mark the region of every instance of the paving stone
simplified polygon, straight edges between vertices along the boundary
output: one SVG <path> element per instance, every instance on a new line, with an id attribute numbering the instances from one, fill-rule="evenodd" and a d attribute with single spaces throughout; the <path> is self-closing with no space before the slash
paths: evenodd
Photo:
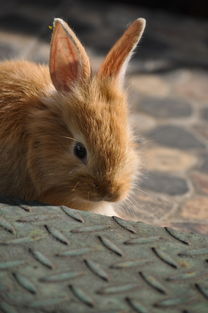
<path id="1" fill-rule="evenodd" d="M 42 64 L 48 64 L 49 60 L 49 44 L 39 43 L 36 45 L 36 49 L 32 49 L 34 50 L 28 55 L 28 59 L 35 62 Z"/>
<path id="2" fill-rule="evenodd" d="M 75 5 L 72 6 L 70 2 L 65 2 L 63 7 L 62 5 L 61 11 L 61 15 L 66 15 L 68 21 L 71 26 L 73 25 L 72 22 L 76 24 L 73 24 L 78 27 L 82 26 L 81 32 L 83 32 L 83 26 L 86 25 L 87 27 L 87 31 L 90 29 L 101 28 L 103 25 L 104 19 L 105 21 L 107 17 L 103 14 L 102 5 L 99 4 L 101 3 L 91 3 L 83 1 L 82 4 L 82 8 L 78 5 L 73 4 Z M 106 7 L 106 12 L 107 10 L 107 5 Z M 81 20 L 80 18 L 81 15 Z"/>
<path id="3" fill-rule="evenodd" d="M 203 154 L 201 158 L 202 158 L 202 163 L 200 167 L 199 166 L 198 170 L 204 173 L 208 173 L 208 154 L 204 153 L 206 154 Z"/>
<path id="4" fill-rule="evenodd" d="M 203 119 L 208 121 L 208 108 L 204 108 L 201 112 L 201 116 L 202 118 Z"/>
<path id="5" fill-rule="evenodd" d="M 0 59 L 2 60 L 12 58 L 16 56 L 17 54 L 17 52 L 13 45 L 7 43 L 1 42 L 0 43 Z"/>
<path id="6" fill-rule="evenodd" d="M 199 196 L 188 200 L 184 205 L 181 210 L 181 216 L 187 219 L 206 220 L 208 221 L 208 199 L 207 197 L 203 197 Z"/>
<path id="7" fill-rule="evenodd" d="M 202 123 L 200 120 L 200 124 L 198 124 L 194 126 L 194 130 L 196 130 L 196 134 L 197 133 L 203 138 L 206 140 L 208 140 L 208 123 L 204 122 L 206 123 Z"/>
<path id="8" fill-rule="evenodd" d="M 86 21 L 86 17 L 85 20 L 80 21 L 80 17 L 71 16 L 71 17 L 67 19 L 69 24 L 76 32 L 80 36 L 87 36 L 91 35 L 89 34 L 96 30 L 96 28 L 99 24 L 97 23 L 99 22 L 98 20 L 94 18 L 94 14 L 93 16 L 88 13 L 88 17 L 89 17 Z"/>
<path id="9" fill-rule="evenodd" d="M 208 195 L 208 175 L 206 174 L 199 173 L 195 172 L 196 173 L 192 173 L 191 178 L 194 185 L 198 193 L 206 195 Z M 208 208 L 207 209 L 208 211 Z"/>
<path id="10" fill-rule="evenodd" d="M 67 20 L 71 26 L 79 36 L 84 45 L 91 48 L 96 54 L 104 56 L 107 53 L 124 29 L 124 24 L 121 32 L 116 27 L 112 28 L 106 20 L 108 13 L 110 13 L 109 5 L 106 3 L 105 10 L 106 15 L 103 12 L 103 6 L 99 3 L 87 3 L 83 1 L 82 2 L 81 6 L 73 3 L 73 7 L 70 2 L 65 4 L 61 13 L 62 18 L 65 18 L 66 22 Z M 105 31 L 107 27 L 109 31 Z M 80 15 L 84 17 L 80 18 Z"/>
<path id="11" fill-rule="evenodd" d="M 18 7 L 18 2 L 15 0 L 11 0 L 9 1 L 5 1 L 1 2 L 1 6 L 0 15 L 4 15 L 10 13 L 10 12 Z"/>
<path id="12" fill-rule="evenodd" d="M 138 210 L 137 208 L 133 208 L 132 206 L 126 206 L 126 207 L 115 209 L 115 211 L 118 215 L 121 218 L 125 220 L 134 221 L 140 221 L 149 224 L 154 224 L 154 222 L 155 218 L 151 215 L 145 214 L 145 210 L 143 211 Z"/>
<path id="13" fill-rule="evenodd" d="M 107 31 L 102 28 L 95 28 L 93 31 L 85 32 L 83 28 L 82 32 L 83 31 L 79 37 L 82 42 L 85 46 L 85 47 L 89 47 L 99 56 L 105 57 L 115 42 L 118 38 L 120 34 L 119 35 L 114 33 L 114 31 L 110 32 L 105 32 Z M 76 33 L 78 33 L 75 28 Z"/>
<path id="14" fill-rule="evenodd" d="M 194 100 L 199 102 L 204 103 L 208 102 L 208 95 L 207 91 L 208 81 L 208 76 L 207 72 L 203 71 L 193 71 L 193 70 L 188 73 L 190 74 L 185 77 L 187 78 L 184 77 L 183 81 L 177 82 L 176 81 L 174 86 L 172 86 L 172 87 L 174 94 L 180 95 L 188 99 Z"/>
<path id="15" fill-rule="evenodd" d="M 150 22 L 152 27 L 154 27 L 153 33 L 158 33 L 159 37 L 165 40 L 170 43 L 172 48 L 171 55 L 179 62 L 175 62 L 175 67 L 181 67 L 186 64 L 188 64 L 189 60 L 193 62 L 198 63 L 201 61 L 206 62 L 204 52 L 206 50 L 205 46 L 203 42 L 207 28 L 207 25 L 203 23 L 198 23 L 193 20 L 187 18 L 184 19 L 180 16 L 164 14 L 160 12 L 156 19 L 154 15 Z M 161 27 L 161 26 L 165 24 L 165 27 Z M 182 64 L 178 63 L 181 61 Z"/>
<path id="16" fill-rule="evenodd" d="M 127 203 L 122 210 L 116 211 L 125 219 L 129 219 L 154 224 L 166 215 L 170 213 L 173 208 L 174 204 L 171 200 L 167 199 L 167 197 L 163 195 L 157 195 L 150 192 L 141 191 L 139 187 L 134 194 Z"/>
<path id="17" fill-rule="evenodd" d="M 18 32 L 23 33 L 33 34 L 38 32 L 40 29 L 41 25 L 34 19 L 28 18 L 23 15 L 16 14 L 14 13 L 10 13 L 12 14 L 5 15 L 0 17 L 0 29 L 12 31 L 16 33 Z"/>
<path id="18" fill-rule="evenodd" d="M 173 207 L 174 203 L 170 200 L 168 200 L 165 196 L 152 194 L 151 192 L 143 192 L 139 190 L 136 194 L 135 198 L 137 199 L 137 204 L 138 202 L 137 208 L 135 208 L 135 213 L 138 212 L 138 216 L 139 216 L 140 212 L 144 212 L 146 215 L 150 215 L 155 219 L 159 219 L 171 211 Z"/>
<path id="19" fill-rule="evenodd" d="M 34 43 L 37 39 L 36 37 L 10 33 L 4 32 L 0 32 L 0 58 L 1 60 L 13 58 L 17 59 L 18 58 L 22 58 L 27 59 L 27 55 L 32 53 L 32 51 L 34 47 Z"/>
<path id="20" fill-rule="evenodd" d="M 147 97 L 142 100 L 140 100 L 139 107 L 141 111 L 156 117 L 159 118 L 181 118 L 190 116 L 192 113 L 192 108 L 189 102 L 186 101 L 182 99 L 167 97 L 165 98 Z"/>
<path id="21" fill-rule="evenodd" d="M 134 111 L 137 109 L 138 109 L 138 105 L 141 99 L 141 95 L 136 89 L 131 86 L 130 86 L 129 82 L 130 80 L 128 76 L 127 75 L 127 79 L 126 79 L 124 88 L 128 91 L 127 92 L 128 101 L 131 107 L 133 107 Z"/>
<path id="22" fill-rule="evenodd" d="M 122 3 L 120 3 L 125 1 L 120 1 L 119 6 L 117 2 L 112 1 L 108 1 L 106 2 L 105 3 L 105 8 L 108 13 L 107 13 L 105 18 L 106 24 L 110 26 L 113 29 L 123 30 L 123 25 L 128 25 L 131 21 L 136 19 L 139 17 L 143 17 L 150 18 L 151 14 L 150 10 L 145 10 L 143 7 L 137 6 L 135 10 L 135 7 L 128 4 L 126 5 Z M 101 8 L 101 13 L 103 16 L 103 12 Z M 108 5 L 110 2 L 110 6 Z"/>
<path id="23" fill-rule="evenodd" d="M 152 34 L 147 31 L 146 36 L 145 35 L 142 39 L 142 46 L 143 46 L 140 52 L 140 56 L 141 58 L 146 57 L 144 58 L 151 57 L 152 57 L 153 54 L 156 58 L 158 56 L 160 57 L 162 53 L 164 55 L 167 51 L 171 49 L 171 46 L 168 41 L 163 40 L 163 39 L 158 37 L 157 35 L 152 33 Z"/>
<path id="24" fill-rule="evenodd" d="M 166 225 L 162 225 L 164 226 L 168 226 L 172 228 L 175 228 L 176 230 L 183 231 L 183 232 L 186 231 L 190 232 L 195 233 L 207 234 L 208 232 L 207 233 L 208 228 L 208 224 L 205 224 L 194 222 L 189 221 L 185 222 L 171 222 L 170 220 L 170 223 Z"/>
<path id="25" fill-rule="evenodd" d="M 43 0 L 45 1 L 40 0 L 36 0 L 35 3 L 37 5 L 41 7 L 51 7 L 55 6 L 56 8 L 57 4 L 57 0 Z M 28 5 L 28 0 L 21 0 L 22 4 Z M 59 0 L 59 4 L 63 1 Z M 35 5 L 33 4 L 33 2 L 31 6 Z"/>
<path id="26" fill-rule="evenodd" d="M 156 121 L 151 117 L 141 113 L 135 113 L 130 115 L 130 122 L 133 128 L 134 130 L 135 128 L 136 133 L 140 134 L 149 130 L 153 129 L 156 125 Z"/>
<path id="27" fill-rule="evenodd" d="M 145 169 L 152 170 L 162 171 L 167 172 L 179 172 L 183 171 L 184 172 L 188 170 L 194 166 L 197 162 L 197 158 L 195 156 L 180 150 L 164 148 L 156 147 L 153 147 L 149 148 L 145 148 L 143 152 L 144 158 L 144 165 Z"/>
<path id="28" fill-rule="evenodd" d="M 170 83 L 172 88 L 174 88 L 175 84 L 177 86 L 181 84 L 183 84 L 188 80 L 189 80 L 192 75 L 192 71 L 189 70 L 189 68 L 184 69 L 184 68 L 177 68 L 171 71 L 167 71 L 167 72 L 163 74 L 163 78 L 169 85 Z"/>
<path id="29" fill-rule="evenodd" d="M 53 4 L 52 0 L 51 3 L 45 6 L 40 3 L 37 3 L 37 0 L 36 1 L 32 3 L 29 1 L 25 0 L 21 0 L 21 6 L 19 3 L 17 11 L 15 9 L 15 13 L 21 16 L 23 16 L 29 19 L 35 20 L 36 24 L 38 21 L 40 26 L 41 26 L 48 23 L 48 18 L 51 18 L 51 22 L 52 22 L 54 17 L 58 17 L 58 15 L 53 13 L 60 11 L 61 4 L 62 0 L 57 1 L 55 0 Z M 48 2 L 44 0 L 45 4 Z"/>
<path id="30" fill-rule="evenodd" d="M 206 234 L 207 236 L 208 232 L 208 224 L 198 223 L 190 223 L 190 224 L 189 228 L 191 226 L 192 228 L 192 232 L 197 233 Z"/>
<path id="31" fill-rule="evenodd" d="M 167 96 L 170 91 L 170 85 L 166 83 L 166 81 L 162 79 L 161 79 L 159 75 L 147 75 L 146 74 L 142 75 L 132 76 L 129 81 L 129 85 L 138 93 L 138 96 L 143 95 L 145 95 L 149 97 L 153 96 L 154 97 L 160 97 Z"/>
<path id="32" fill-rule="evenodd" d="M 174 175 L 170 175 L 166 173 L 153 171 L 151 171 L 146 173 L 142 180 L 140 184 L 141 185 L 141 189 L 150 190 L 159 193 L 167 194 L 171 196 L 174 196 L 186 194 L 189 190 L 188 184 L 186 180 L 180 177 Z"/>
<path id="33" fill-rule="evenodd" d="M 195 135 L 190 132 L 189 131 L 177 126 L 171 125 L 163 125 L 154 129 L 148 133 L 147 132 L 147 136 L 151 138 L 153 140 L 161 145 L 184 150 L 195 149 L 200 149 L 205 147 L 205 145 L 197 139 Z"/>

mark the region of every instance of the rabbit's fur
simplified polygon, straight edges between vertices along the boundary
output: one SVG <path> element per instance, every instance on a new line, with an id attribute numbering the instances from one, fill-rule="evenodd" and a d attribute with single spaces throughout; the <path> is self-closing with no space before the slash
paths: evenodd
<path id="1" fill-rule="evenodd" d="M 66 205 L 75 209 L 88 210 L 93 210 L 102 214 L 114 215 L 112 204 L 125 199 L 131 190 L 140 165 L 140 161 L 134 137 L 128 123 L 128 110 L 126 96 L 122 86 L 125 69 L 131 54 L 142 34 L 145 24 L 144 19 L 139 19 L 132 23 L 125 33 L 110 51 L 97 74 L 93 76 L 91 72 L 90 62 L 83 47 L 69 26 L 62 19 L 55 19 L 51 46 L 50 63 L 49 67 L 25 61 L 7 61 L 0 63 L 0 194 L 5 196 L 30 200 L 36 200 L 54 205 Z M 74 146 L 76 142 L 81 142 L 87 148 L 87 162 L 82 162 L 74 153 Z"/>

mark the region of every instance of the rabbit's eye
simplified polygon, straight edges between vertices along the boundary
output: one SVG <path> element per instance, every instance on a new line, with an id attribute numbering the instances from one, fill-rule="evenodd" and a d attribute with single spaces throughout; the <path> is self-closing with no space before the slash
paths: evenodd
<path id="1" fill-rule="evenodd" d="M 74 154 L 84 163 L 86 163 L 87 155 L 87 151 L 83 144 L 79 142 L 77 142 L 74 147 Z"/>

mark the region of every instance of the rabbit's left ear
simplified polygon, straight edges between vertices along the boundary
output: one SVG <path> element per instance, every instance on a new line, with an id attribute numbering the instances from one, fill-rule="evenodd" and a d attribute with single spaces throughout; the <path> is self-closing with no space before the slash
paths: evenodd
<path id="1" fill-rule="evenodd" d="M 111 77 L 116 79 L 121 86 L 122 86 L 127 66 L 133 53 L 133 51 L 136 47 L 142 35 L 145 28 L 146 22 L 144 18 L 139 18 L 131 24 L 120 38 L 114 45 L 106 57 L 98 72 L 98 76 L 102 78 L 109 78 Z"/>
<path id="2" fill-rule="evenodd" d="M 67 23 L 61 19 L 57 18 L 54 21 L 54 25 L 52 37 L 51 42 L 50 55 L 50 59 L 49 66 L 51 78 L 54 85 L 57 90 L 66 91 L 70 90 L 71 86 L 78 81 L 85 79 L 89 77 L 91 73 L 91 69 L 89 59 L 83 46 Z"/>

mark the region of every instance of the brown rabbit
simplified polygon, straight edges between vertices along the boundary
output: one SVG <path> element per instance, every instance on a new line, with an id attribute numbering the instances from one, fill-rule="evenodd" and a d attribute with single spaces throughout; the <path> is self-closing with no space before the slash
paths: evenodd
<path id="1" fill-rule="evenodd" d="M 64 21 L 59 18 L 55 19 L 51 44 L 49 67 L 25 61 L 7 61 L 0 63 L 0 195 L 27 200 L 36 200 L 54 205 L 65 205 L 75 209 L 88 210 L 93 210 L 102 214 L 114 215 L 113 204 L 126 199 L 131 191 L 140 166 L 140 162 L 134 137 L 128 123 L 128 112 L 126 96 L 122 86 L 127 64 L 143 32 L 145 25 L 145 20 L 141 18 L 134 21 L 115 44 L 108 54 L 96 75 L 92 76 L 89 59 L 84 48 L 74 33 Z"/>

